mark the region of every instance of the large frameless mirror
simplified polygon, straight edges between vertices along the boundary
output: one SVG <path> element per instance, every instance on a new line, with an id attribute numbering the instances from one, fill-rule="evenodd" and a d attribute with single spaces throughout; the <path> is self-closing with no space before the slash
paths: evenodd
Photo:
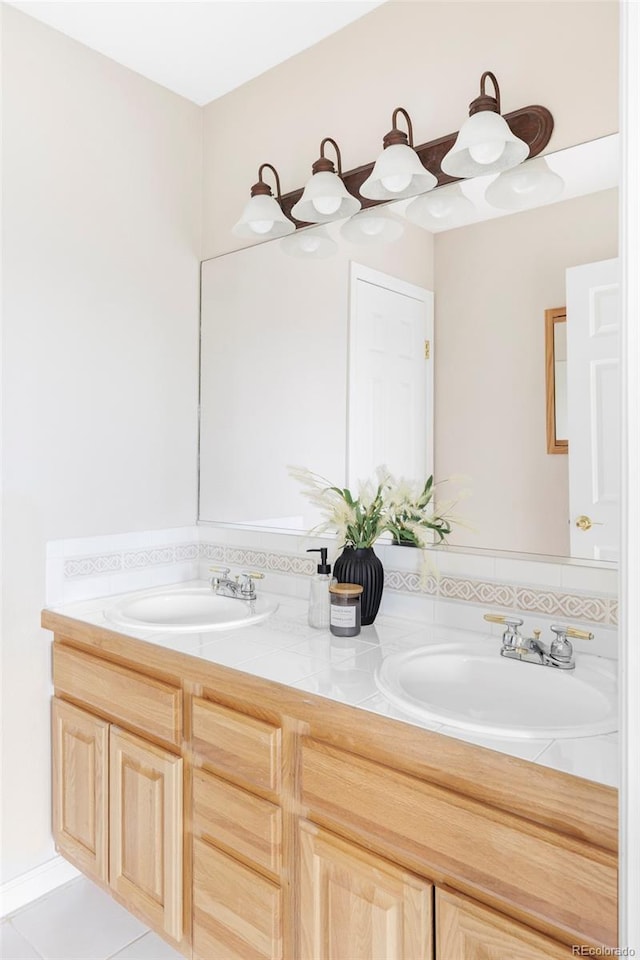
<path id="1" fill-rule="evenodd" d="M 565 304 L 567 270 L 616 258 L 617 254 L 617 135 L 544 157 L 550 169 L 562 177 L 565 190 L 555 201 L 509 213 L 486 202 L 487 177 L 433 190 L 431 197 L 447 189 L 463 199 L 454 222 L 432 210 L 420 225 L 404 216 L 411 200 L 386 206 L 385 218 L 401 225 L 401 237 L 386 243 L 354 241 L 340 222 L 322 225 L 322 234 L 309 231 L 307 246 L 331 254 L 323 258 L 287 255 L 284 246 L 305 233 L 248 247 L 202 263 L 200 521 L 237 524 L 253 529 L 307 532 L 317 519 L 287 471 L 288 465 L 305 466 L 338 484 L 355 483 L 376 459 L 401 473 L 433 470 L 438 481 L 450 478 L 448 493 L 467 492 L 456 511 L 466 524 L 457 526 L 450 540 L 451 546 L 561 557 L 572 556 L 571 531 L 574 519 L 590 511 L 571 500 L 569 456 L 550 456 L 547 443 L 548 412 L 543 317 L 550 304 Z M 429 367 L 433 402 L 410 436 L 405 428 L 414 416 L 401 417 L 402 404 L 379 403 L 374 357 L 364 378 L 356 370 L 365 353 L 355 344 L 354 275 L 387 277 L 374 284 L 371 317 L 378 318 L 366 350 L 388 354 L 384 288 L 419 289 L 432 296 L 433 335 L 406 338 L 407 347 Z M 354 427 L 353 411 L 361 400 L 372 441 L 363 455 L 360 431 Z M 377 437 L 405 435 L 406 454 L 424 449 L 419 466 Z M 573 445 L 562 424 L 564 400 L 554 392 L 554 436 Z M 561 322 L 556 322 L 552 341 L 556 384 L 562 379 Z M 400 373 L 388 388 L 395 402 L 404 388 Z M 615 556 L 595 549 L 580 554 L 601 561 Z M 396 319 L 408 310 L 395 305 L 389 312 Z M 390 363 L 381 363 L 379 371 L 388 374 Z"/>

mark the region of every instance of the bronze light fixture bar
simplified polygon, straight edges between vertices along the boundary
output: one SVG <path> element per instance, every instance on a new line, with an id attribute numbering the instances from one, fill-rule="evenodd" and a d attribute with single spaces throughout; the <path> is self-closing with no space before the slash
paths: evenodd
<path id="1" fill-rule="evenodd" d="M 552 114 L 547 108 L 539 105 L 531 105 L 503 115 L 514 135 L 526 142 L 530 147 L 529 158 L 537 156 L 548 145 L 553 129 L 554 123 Z M 451 150 L 458 136 L 456 132 L 428 142 L 414 148 L 424 166 L 437 178 L 438 186 L 464 179 L 451 176 L 444 173 L 440 166 L 443 157 Z M 359 188 L 370 175 L 374 166 L 374 161 L 353 169 L 342 174 L 342 179 L 348 191 L 355 197 L 360 197 L 363 210 L 389 201 L 383 200 L 373 200 L 360 195 Z M 309 225 L 291 216 L 291 210 L 302 194 L 302 189 L 297 189 L 282 196 L 281 203 L 283 211 L 294 223 L 297 228 Z"/>

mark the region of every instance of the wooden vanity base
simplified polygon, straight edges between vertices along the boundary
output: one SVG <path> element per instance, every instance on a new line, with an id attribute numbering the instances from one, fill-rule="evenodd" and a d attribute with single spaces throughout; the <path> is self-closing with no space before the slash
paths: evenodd
<path id="1" fill-rule="evenodd" d="M 541 960 L 572 957 L 571 946 L 616 946 L 617 906 L 617 790 L 591 782 L 99 628 L 44 610 L 42 624 L 54 632 L 54 829 L 57 849 L 187 957 L 202 960 L 476 960 L 507 957 Z"/>

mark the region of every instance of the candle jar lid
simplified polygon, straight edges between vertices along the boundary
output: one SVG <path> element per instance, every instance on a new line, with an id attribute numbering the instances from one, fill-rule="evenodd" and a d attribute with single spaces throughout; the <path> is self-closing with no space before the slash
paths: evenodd
<path id="1" fill-rule="evenodd" d="M 347 598 L 350 597 L 356 597 L 363 593 L 363 586 L 358 584 L 344 583 L 334 583 L 329 586 L 330 593 Z"/>

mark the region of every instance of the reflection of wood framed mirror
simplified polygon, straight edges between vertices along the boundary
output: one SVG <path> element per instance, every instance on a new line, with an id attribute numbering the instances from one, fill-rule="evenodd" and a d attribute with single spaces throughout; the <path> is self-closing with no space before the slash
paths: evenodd
<path id="1" fill-rule="evenodd" d="M 549 454 L 568 453 L 567 420 L 567 373 L 566 307 L 550 308 L 545 311 L 545 352 L 546 374 L 546 410 L 547 450 Z"/>

